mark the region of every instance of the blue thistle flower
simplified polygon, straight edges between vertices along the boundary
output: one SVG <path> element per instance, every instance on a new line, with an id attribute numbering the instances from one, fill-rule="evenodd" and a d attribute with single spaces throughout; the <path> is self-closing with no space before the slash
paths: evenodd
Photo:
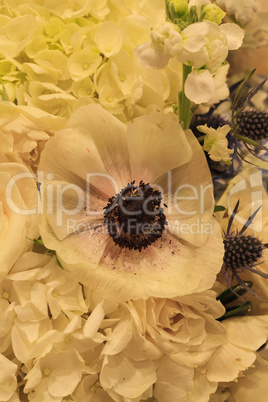
<path id="1" fill-rule="evenodd" d="M 225 276 L 228 286 L 231 287 L 229 279 L 231 275 L 231 284 L 235 278 L 239 284 L 248 292 L 259 298 L 246 284 L 241 278 L 239 274 L 248 271 L 268 279 L 268 274 L 262 272 L 254 268 L 255 266 L 260 264 L 263 256 L 263 250 L 268 247 L 268 244 L 264 244 L 259 238 L 245 233 L 247 229 L 250 225 L 261 207 L 258 208 L 248 219 L 240 231 L 235 230 L 231 232 L 231 227 L 239 206 L 239 200 L 236 204 L 228 223 L 227 229 L 224 233 L 224 247 L 225 251 L 223 260 L 224 262 Z"/>

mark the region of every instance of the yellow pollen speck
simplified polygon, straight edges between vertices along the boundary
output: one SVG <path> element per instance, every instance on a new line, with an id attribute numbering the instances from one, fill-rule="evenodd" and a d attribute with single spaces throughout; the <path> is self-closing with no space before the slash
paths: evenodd
<path id="1" fill-rule="evenodd" d="M 121 74 L 120 73 L 119 78 L 120 81 L 124 81 L 125 79 L 125 75 Z"/>
<path id="2" fill-rule="evenodd" d="M 106 49 L 106 52 L 111 52 L 112 48 L 111 50 L 111 47 L 106 47 L 105 51 Z"/>
<path id="3" fill-rule="evenodd" d="M 88 64 L 84 63 L 86 64 L 83 64 L 83 68 L 84 70 L 88 69 Z"/>
<path id="4" fill-rule="evenodd" d="M 45 368 L 43 371 L 43 373 L 46 377 L 47 376 L 50 374 L 50 369 L 49 368 Z"/>
<path id="5" fill-rule="evenodd" d="M 94 385 L 91 387 L 91 391 L 96 392 L 96 387 Z"/>
<path id="6" fill-rule="evenodd" d="M 113 97 L 112 96 L 109 96 L 108 95 L 107 100 L 109 103 L 113 102 Z"/>
<path id="7" fill-rule="evenodd" d="M 8 299 L 9 295 L 9 292 L 4 291 L 2 296 L 4 299 Z"/>

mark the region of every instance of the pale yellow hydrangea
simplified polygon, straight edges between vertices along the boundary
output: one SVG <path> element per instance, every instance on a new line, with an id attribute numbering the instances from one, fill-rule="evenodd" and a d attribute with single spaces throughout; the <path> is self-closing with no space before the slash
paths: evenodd
<path id="1" fill-rule="evenodd" d="M 38 191 L 34 180 L 29 170 L 21 164 L 6 162 L 2 160 L 0 164 L 0 226 L 1 230 L 0 235 L 0 282 L 5 276 L 23 252 L 31 247 L 31 242 L 25 237 L 38 236 L 39 232 L 37 224 L 38 222 L 38 215 L 33 212 L 37 212 L 38 204 Z M 0 158 L 3 156 L 0 153 Z"/>
<path id="2" fill-rule="evenodd" d="M 3 308 L 14 313 L 5 319 L 8 326 L 5 331 L 10 333 L 8 347 L 3 350 L 0 361 L 8 378 L 8 386 L 1 387 L 0 396 L 5 389 L 5 394 L 13 397 L 16 402 L 17 365 L 21 381 L 20 393 L 33 402 L 46 401 L 76 401 L 85 399 L 91 402 L 108 402 L 122 400 L 137 402 L 145 399 L 163 402 L 194 401 L 206 402 L 217 389 L 219 382 L 227 382 L 228 386 L 255 361 L 256 351 L 266 338 L 268 331 L 267 316 L 239 317 L 218 322 L 217 318 L 226 312 L 212 290 L 171 299 L 163 298 L 154 298 L 114 302 L 102 298 L 99 293 L 79 284 L 77 279 L 60 268 L 54 256 L 29 252 L 20 258 L 2 283 L 2 298 L 12 304 Z M 10 349 L 15 353 L 16 364 L 9 360 Z M 237 327 L 240 335 L 237 340 Z"/>
<path id="3" fill-rule="evenodd" d="M 162 73 L 158 75 L 156 87 L 148 86 L 145 69 L 138 64 L 133 55 L 135 47 L 148 40 L 152 26 L 156 26 L 165 21 L 165 5 L 163 1 L 158 0 L 152 9 L 149 0 L 139 3 L 124 0 L 120 4 L 113 1 L 104 0 L 100 1 L 89 0 L 65 1 L 56 2 L 48 0 L 41 3 L 37 0 L 19 1 L 5 0 L 6 8 L 2 10 L 0 33 L 0 43 L 2 51 L 0 58 L 0 75 L 6 92 L 10 101 L 23 105 L 33 106 L 58 116 L 69 117 L 72 111 L 80 105 L 98 101 L 112 113 L 116 114 L 123 120 L 128 120 L 141 113 L 149 107 L 163 108 L 176 102 L 177 93 L 170 96 L 170 84 Z M 173 85 L 180 87 L 179 73 L 173 77 Z M 86 80 L 86 90 L 80 89 Z M 132 67 L 126 72 L 128 63 Z"/>
<path id="4" fill-rule="evenodd" d="M 0 151 L 4 154 L 8 161 L 24 164 L 30 169 L 35 171 L 38 165 L 41 152 L 46 142 L 55 132 L 64 127 L 66 123 L 65 119 L 57 116 L 51 115 L 39 109 L 27 106 L 17 106 L 12 103 L 0 101 Z"/>
<path id="5" fill-rule="evenodd" d="M 17 365 L 5 357 L 4 355 L 0 354 L 0 370 L 1 374 L 0 381 L 0 400 L 3 401 L 11 401 L 11 397 L 14 402 L 16 401 L 15 397 L 15 393 L 17 386 L 17 381 L 16 377 Z"/>
<path id="6" fill-rule="evenodd" d="M 237 382 L 232 383 L 226 390 L 230 395 L 228 401 L 233 402 L 238 402 L 242 401 L 246 402 L 250 402 L 254 400 L 258 400 L 258 402 L 266 402 L 268 389 L 267 379 L 268 371 L 268 355 L 267 350 L 261 350 L 258 354 L 256 361 L 247 371 L 245 371 L 243 376 L 239 377 Z"/>

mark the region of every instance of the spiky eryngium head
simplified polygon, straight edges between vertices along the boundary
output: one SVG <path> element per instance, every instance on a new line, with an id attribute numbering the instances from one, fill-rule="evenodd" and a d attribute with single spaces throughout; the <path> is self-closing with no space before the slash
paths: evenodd
<path id="1" fill-rule="evenodd" d="M 262 110 L 257 110 L 251 109 L 249 110 L 244 110 L 237 116 L 236 121 L 236 125 L 235 129 L 236 133 L 243 136 L 251 139 L 255 141 L 259 141 L 268 137 L 268 113 Z"/>
<path id="2" fill-rule="evenodd" d="M 230 287 L 229 277 L 231 277 L 231 283 L 235 278 L 241 286 L 247 291 L 256 296 L 254 292 L 246 286 L 245 282 L 240 278 L 240 273 L 244 273 L 247 271 L 261 276 L 268 280 L 268 274 L 253 268 L 262 262 L 263 253 L 264 249 L 268 247 L 268 244 L 263 244 L 261 240 L 254 236 L 244 234 L 247 229 L 253 221 L 260 208 L 260 207 L 249 217 L 242 228 L 239 232 L 236 230 L 231 232 L 231 227 L 239 206 L 239 201 L 238 201 L 229 220 L 226 233 L 224 233 L 224 240 L 223 238 L 225 252 L 223 260 L 226 280 L 229 287 Z"/>
<path id="3" fill-rule="evenodd" d="M 258 238 L 248 235 L 241 235 L 240 234 L 227 236 L 224 240 L 224 244 L 225 250 L 224 259 L 225 269 L 230 270 L 243 269 L 243 267 L 253 267 L 256 262 L 261 258 L 264 247 L 262 243 Z"/>

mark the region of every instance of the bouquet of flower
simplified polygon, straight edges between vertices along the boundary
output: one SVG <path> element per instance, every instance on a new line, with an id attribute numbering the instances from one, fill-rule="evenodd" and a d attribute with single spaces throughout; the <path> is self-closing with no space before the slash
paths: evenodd
<path id="1" fill-rule="evenodd" d="M 265 14 L 258 13 L 254 0 L 239 2 L 232 0 L 63 0 L 1 0 L 0 5 L 0 228 L 0 402 L 109 402 L 157 401 L 162 402 L 236 402 L 267 401 L 268 356 L 266 346 L 268 335 L 268 266 L 267 129 L 267 88 L 265 78 L 251 71 L 229 74 L 228 52 L 240 48 L 243 42 L 265 46 L 266 39 L 255 38 L 255 31 L 265 32 L 265 24 L 257 23 Z M 235 52 L 229 60 L 234 65 Z"/>

